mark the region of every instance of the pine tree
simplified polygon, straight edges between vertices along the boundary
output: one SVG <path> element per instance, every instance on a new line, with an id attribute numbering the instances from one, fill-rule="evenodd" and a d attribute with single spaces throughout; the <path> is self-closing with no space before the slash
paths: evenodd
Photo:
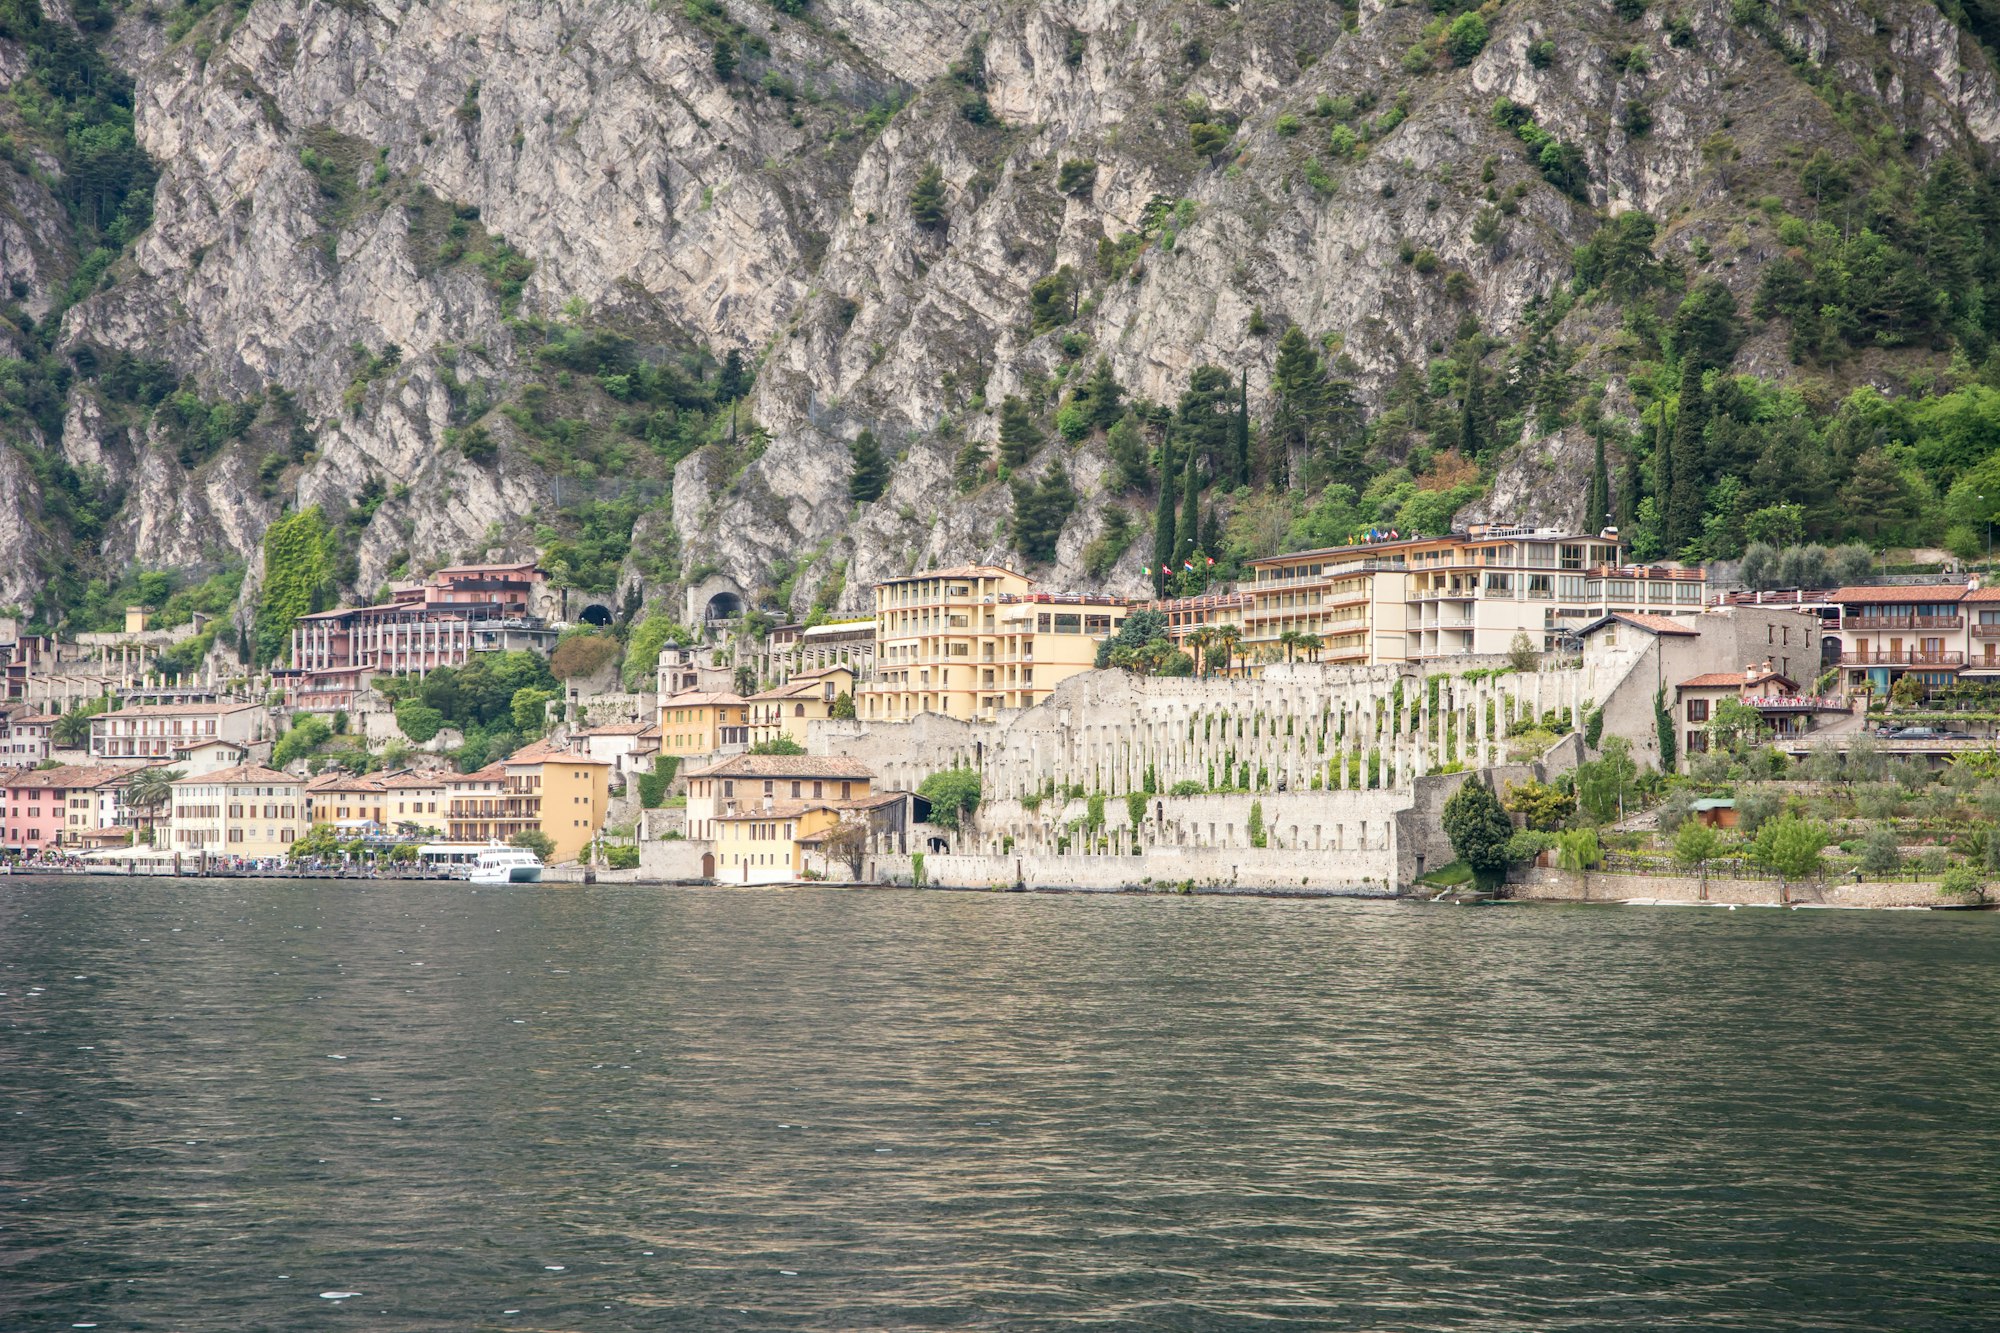
<path id="1" fill-rule="evenodd" d="M 1851 518 L 1871 540 L 1878 539 L 1884 528 L 1906 522 L 1914 512 L 1908 487 L 1894 461 L 1881 448 L 1870 448 L 1856 459 L 1852 474 L 1840 493 L 1842 505 Z"/>
<path id="2" fill-rule="evenodd" d="M 1301 329 L 1294 324 L 1281 337 L 1271 383 L 1273 402 L 1271 427 L 1265 439 L 1269 456 L 1264 472 L 1267 480 L 1275 486 L 1290 486 L 1293 457 L 1303 458 L 1311 452 L 1313 436 L 1325 405 L 1326 379 L 1319 357 Z"/>
<path id="3" fill-rule="evenodd" d="M 1663 537 L 1668 556 L 1674 556 L 1700 535 L 1702 515 L 1702 457 L 1705 429 L 1709 415 L 1700 360 L 1691 354 L 1683 359 L 1679 404 L 1670 449 L 1672 476 L 1664 507 Z"/>
<path id="4" fill-rule="evenodd" d="M 735 45 L 728 37 L 717 39 L 712 52 L 712 65 L 717 78 L 725 83 L 734 77 L 738 61 Z"/>
<path id="5" fill-rule="evenodd" d="M 1001 462 L 1010 469 L 1019 468 L 1025 464 L 1043 441 L 1024 400 L 1009 394 L 1003 401 L 999 429 Z"/>
<path id="6" fill-rule="evenodd" d="M 1200 513 L 1199 508 L 1200 481 L 1199 474 L 1200 456 L 1198 451 L 1190 449 L 1187 454 L 1182 487 L 1182 506 L 1173 559 L 1176 569 L 1191 556 L 1199 542 Z"/>
<path id="7" fill-rule="evenodd" d="M 987 460 L 987 454 L 983 446 L 977 439 L 968 437 L 955 459 L 953 472 L 957 489 L 962 492 L 975 488 L 982 478 Z"/>
<path id="8" fill-rule="evenodd" d="M 1588 531 L 1595 531 L 1609 521 L 1610 505 L 1610 484 L 1604 439 L 1601 432 L 1596 435 L 1593 477 L 1586 505 L 1584 528 Z"/>
<path id="9" fill-rule="evenodd" d="M 1113 375 L 1107 359 L 1100 356 L 1090 377 L 1076 392 L 1075 401 L 1084 406 L 1092 427 L 1108 430 L 1120 420 L 1124 411 L 1122 403 L 1123 389 Z"/>
<path id="10" fill-rule="evenodd" d="M 942 172 L 933 162 L 919 177 L 913 187 L 908 198 L 912 219 L 919 226 L 928 230 L 943 230 L 947 220 Z"/>
<path id="11" fill-rule="evenodd" d="M 1161 449 L 1161 464 L 1156 507 L 1154 545 L 1154 580 L 1156 595 L 1164 592 L 1167 569 L 1172 559 L 1175 542 L 1175 520 L 1172 458 L 1170 445 L 1163 443 Z"/>
<path id="12" fill-rule="evenodd" d="M 738 348 L 731 348 L 726 355 L 717 379 L 716 396 L 719 402 L 735 402 L 746 395 L 751 384 L 751 377 L 747 369 L 742 351 Z"/>
<path id="13" fill-rule="evenodd" d="M 853 467 L 849 485 L 850 499 L 864 503 L 879 499 L 886 488 L 889 474 L 888 467 L 877 440 L 871 431 L 863 430 L 849 446 Z"/>
<path id="14" fill-rule="evenodd" d="M 1015 503 L 1015 545 L 1020 554 L 1031 563 L 1047 563 L 1054 560 L 1062 529 L 1076 507 L 1076 494 L 1065 471 L 1060 466 L 1051 468 L 1038 485 L 1017 478 L 1012 484 Z"/>
<path id="15" fill-rule="evenodd" d="M 1194 369 L 1177 405 L 1173 425 L 1174 440 L 1177 448 L 1194 453 L 1207 468 L 1211 477 L 1228 478 L 1235 473 L 1233 418 L 1233 388 L 1226 370 L 1214 365 L 1201 365 Z"/>
<path id="16" fill-rule="evenodd" d="M 1111 427 L 1106 436 L 1106 447 L 1114 465 L 1113 485 L 1121 491 L 1138 489 L 1147 483 L 1150 473 L 1149 451 L 1134 417 L 1121 416 Z"/>

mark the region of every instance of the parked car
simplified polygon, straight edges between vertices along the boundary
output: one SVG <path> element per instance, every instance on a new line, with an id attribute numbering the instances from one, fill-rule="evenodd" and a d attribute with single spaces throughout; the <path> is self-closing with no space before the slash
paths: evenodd
<path id="1" fill-rule="evenodd" d="M 1886 733 L 1886 739 L 1907 740 L 1970 740 L 1974 738 L 1968 733 L 1957 731 L 1944 731 L 1929 727 L 1919 726 L 1911 726 L 1892 730 Z"/>

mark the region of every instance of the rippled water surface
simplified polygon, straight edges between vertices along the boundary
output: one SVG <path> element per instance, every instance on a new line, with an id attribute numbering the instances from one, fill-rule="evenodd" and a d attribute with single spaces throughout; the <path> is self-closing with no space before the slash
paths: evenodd
<path id="1" fill-rule="evenodd" d="M 0 1329 L 651 1328 L 1975 1329 L 2000 1324 L 1999 917 L 1962 914 L 1432 907 L 1378 903 L 923 894 L 10 879 L 0 896 Z"/>

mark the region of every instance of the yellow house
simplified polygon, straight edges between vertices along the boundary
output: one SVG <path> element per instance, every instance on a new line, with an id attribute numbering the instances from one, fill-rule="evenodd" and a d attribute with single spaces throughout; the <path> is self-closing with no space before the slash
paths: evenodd
<path id="1" fill-rule="evenodd" d="M 446 774 L 406 772 L 382 778 L 384 821 L 391 831 L 420 833 L 424 830 L 435 830 L 434 836 L 442 835 L 449 819 L 450 795 Z"/>
<path id="2" fill-rule="evenodd" d="M 810 721 L 831 718 L 835 700 L 844 693 L 851 697 L 854 683 L 853 669 L 843 666 L 834 666 L 796 674 L 784 685 L 750 696 L 747 701 L 749 713 L 749 741 L 752 745 L 780 738 L 789 739 L 803 746 Z"/>
<path id="3" fill-rule="evenodd" d="M 873 680 L 856 694 L 857 714 L 863 720 L 904 720 L 929 711 L 962 718 L 990 718 L 1001 709 L 1027 708 L 1046 699 L 1060 682 L 1093 666 L 1098 643 L 1122 627 L 1128 604 L 1121 598 L 1039 591 L 1026 576 L 999 566 L 980 565 L 921 572 L 875 585 L 876 637 Z"/>
<path id="4" fill-rule="evenodd" d="M 594 758 L 584 752 L 551 748 L 534 755 L 535 745 L 504 761 L 509 789 L 539 794 L 539 828 L 555 845 L 554 861 L 575 860 L 601 828 L 608 813 L 610 761 Z"/>
<path id="5" fill-rule="evenodd" d="M 668 696 L 660 701 L 661 755 L 687 757 L 707 756 L 726 746 L 748 745 L 749 703 L 744 698 L 730 693 L 691 691 Z"/>
<path id="6" fill-rule="evenodd" d="M 771 807 L 718 816 L 714 821 L 715 878 L 722 883 L 786 882 L 798 879 L 805 865 L 800 840 L 831 830 L 842 821 L 842 808 L 830 803 L 785 801 Z"/>
<path id="7" fill-rule="evenodd" d="M 549 838 L 554 847 L 552 862 L 574 860 L 599 831 L 608 811 L 610 762 L 540 740 L 472 774 L 451 776 L 447 781 L 450 795 L 446 819 L 451 842 L 507 842 L 521 832 L 538 831 Z"/>
<path id="8" fill-rule="evenodd" d="M 852 801 L 870 796 L 873 774 L 861 761 L 842 756 L 742 755 L 731 757 L 687 774 L 686 836 L 692 839 L 721 839 L 720 818 L 788 802 Z"/>
<path id="9" fill-rule="evenodd" d="M 349 827 L 363 822 L 385 827 L 386 793 L 380 781 L 367 777 L 335 772 L 309 779 L 306 783 L 306 818 L 308 825 L 322 823 Z"/>
<path id="10" fill-rule="evenodd" d="M 286 773 L 257 765 L 246 765 L 179 779 L 173 783 L 168 849 L 185 855 L 219 857 L 279 857 L 288 855 L 291 845 L 307 831 L 305 782 Z"/>

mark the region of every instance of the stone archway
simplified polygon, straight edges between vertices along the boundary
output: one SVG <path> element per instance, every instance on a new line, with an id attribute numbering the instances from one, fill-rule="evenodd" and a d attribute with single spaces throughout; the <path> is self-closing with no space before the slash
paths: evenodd
<path id="1" fill-rule="evenodd" d="M 735 580 L 723 574 L 712 574 L 691 585 L 686 592 L 684 622 L 690 626 L 701 627 L 741 617 L 748 606 L 748 596 L 745 589 Z"/>

